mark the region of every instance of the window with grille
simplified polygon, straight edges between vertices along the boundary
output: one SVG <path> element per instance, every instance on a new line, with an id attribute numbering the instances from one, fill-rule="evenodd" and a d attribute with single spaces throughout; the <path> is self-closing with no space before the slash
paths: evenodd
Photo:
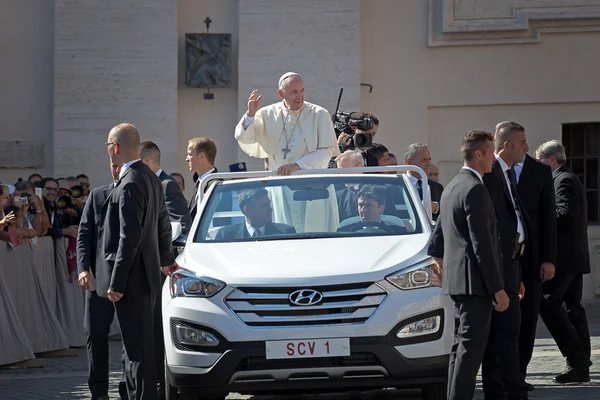
<path id="1" fill-rule="evenodd" d="M 600 123 L 573 123 L 569 124 L 563 124 L 562 131 L 562 142 L 565 147 L 567 161 L 567 165 L 582 181 L 586 191 L 588 207 L 588 222 L 595 224 L 599 223 L 600 208 L 599 195 L 599 175 L 600 139 Z"/>

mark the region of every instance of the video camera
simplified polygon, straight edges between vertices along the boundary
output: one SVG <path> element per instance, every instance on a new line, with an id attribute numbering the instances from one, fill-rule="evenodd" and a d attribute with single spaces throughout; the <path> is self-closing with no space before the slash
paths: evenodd
<path id="1" fill-rule="evenodd" d="M 349 112 L 339 111 L 339 107 L 343 91 L 343 87 L 340 90 L 335 112 L 332 116 L 332 120 L 334 127 L 336 138 L 340 136 L 340 134 L 345 133 L 352 138 L 351 144 L 337 144 L 342 152 L 349 149 L 362 148 L 368 148 L 372 146 L 372 135 L 369 133 L 355 133 L 356 129 L 367 131 L 373 129 L 375 124 L 373 120 L 362 113 L 358 112 Z"/>
<path id="2" fill-rule="evenodd" d="M 367 148 L 372 146 L 372 134 L 368 133 L 356 133 L 355 129 L 366 131 L 370 130 L 374 128 L 374 121 L 363 113 L 357 112 L 349 112 L 338 111 L 334 116 L 333 124 L 337 138 L 342 132 L 352 137 L 351 145 L 339 144 L 341 151 L 358 148 Z"/>

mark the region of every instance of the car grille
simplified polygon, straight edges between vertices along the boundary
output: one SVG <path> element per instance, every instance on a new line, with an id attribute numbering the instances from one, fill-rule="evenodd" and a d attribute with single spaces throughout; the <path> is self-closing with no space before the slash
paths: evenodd
<path id="1" fill-rule="evenodd" d="M 283 288 L 257 287 L 239 287 L 226 298 L 227 305 L 245 325 L 253 327 L 273 327 L 360 324 L 368 320 L 387 296 L 387 292 L 381 287 L 374 283 L 358 283 L 360 284 L 337 285 L 314 287 L 287 287 Z M 316 290 L 322 294 L 322 301 L 315 305 L 295 305 L 290 300 L 290 295 L 295 291 L 301 289 Z"/>
<path id="2" fill-rule="evenodd" d="M 236 367 L 236 371 L 254 371 L 267 370 L 288 369 L 311 368 L 353 367 L 362 366 L 382 366 L 380 361 L 373 353 L 353 353 L 349 356 L 341 357 L 313 358 L 286 360 L 276 359 L 272 360 L 268 360 L 264 357 L 249 357 L 242 360 Z"/>

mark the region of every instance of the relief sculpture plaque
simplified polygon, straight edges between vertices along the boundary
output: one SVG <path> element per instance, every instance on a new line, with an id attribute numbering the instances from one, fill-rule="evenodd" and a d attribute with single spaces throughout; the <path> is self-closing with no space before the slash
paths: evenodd
<path id="1" fill-rule="evenodd" d="M 231 34 L 226 34 L 218 33 L 214 34 L 206 33 L 187 33 L 185 36 L 185 86 L 195 88 L 232 88 L 232 41 Z"/>

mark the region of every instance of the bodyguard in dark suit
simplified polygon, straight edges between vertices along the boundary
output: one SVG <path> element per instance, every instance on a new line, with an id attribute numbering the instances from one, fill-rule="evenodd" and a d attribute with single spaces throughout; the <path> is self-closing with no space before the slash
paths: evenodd
<path id="1" fill-rule="evenodd" d="M 521 322 L 519 338 L 519 365 L 522 376 L 522 384 L 529 390 L 533 390 L 533 386 L 524 381 L 529 363 L 533 352 L 542 290 L 542 282 L 551 280 L 554 276 L 556 260 L 556 217 L 554 193 L 551 168 L 526 154 L 523 162 L 514 166 L 517 182 L 517 192 L 529 220 L 527 245 L 522 260 L 522 281 L 524 285 L 526 295 L 520 303 L 521 313 Z"/>
<path id="2" fill-rule="evenodd" d="M 143 141 L 140 147 L 140 155 L 142 162 L 148 166 L 159 178 L 161 182 L 164 195 L 164 199 L 171 222 L 177 222 L 181 223 L 183 235 L 187 235 L 192 225 L 192 219 L 189 211 L 188 204 L 176 180 L 164 172 L 160 166 L 161 154 L 159 147 L 153 141 Z M 156 361 L 158 388 L 158 400 L 165 399 L 164 345 L 164 336 L 162 324 L 162 308 L 161 295 L 155 296 L 154 313 L 155 337 L 156 349 L 155 353 L 156 357 Z M 163 285 L 167 275 L 162 274 L 162 283 Z"/>
<path id="3" fill-rule="evenodd" d="M 508 399 L 527 399 L 527 392 L 521 383 L 518 349 L 521 318 L 519 301 L 525 295 L 521 282 L 521 259 L 524 249 L 527 245 L 527 233 L 528 219 L 518 195 L 514 173 L 511 166 L 522 160 L 527 149 L 527 144 L 524 128 L 519 124 L 507 121 L 497 125 L 494 140 L 496 160 L 490 173 L 486 174 L 483 179 L 492 199 L 498 220 L 498 233 L 501 244 L 501 254 L 504 279 L 504 288 L 510 299 L 510 307 L 504 313 L 493 313 L 489 340 L 482 366 L 482 379 L 485 396 L 488 400 L 498 398 L 502 392 L 508 392 Z"/>
<path id="4" fill-rule="evenodd" d="M 234 224 L 221 228 L 217 233 L 216 240 L 224 241 L 236 239 L 293 233 L 296 233 L 295 229 L 289 225 L 272 222 L 272 209 L 267 190 L 262 188 L 244 190 L 238 196 L 238 201 L 239 207 L 245 217 L 245 222 L 240 224 Z"/>
<path id="5" fill-rule="evenodd" d="M 556 275 L 551 281 L 544 282 L 542 290 L 543 298 L 540 309 L 540 315 L 563 355 L 567 360 L 567 368 L 553 379 L 557 384 L 589 382 L 589 368 L 592 364 L 590 360 L 591 351 L 589 330 L 585 309 L 581 306 L 583 274 L 591 273 L 587 232 L 587 203 L 585 190 L 579 178 L 565 165 L 566 161 L 565 150 L 562 143 L 554 139 L 541 145 L 536 152 L 537 159 L 550 166 L 553 171 L 557 221 L 557 253 Z"/>
<path id="6" fill-rule="evenodd" d="M 404 156 L 406 165 L 414 165 L 419 167 L 424 170 L 426 174 L 428 174 L 431 166 L 431 155 L 426 145 L 419 143 L 414 143 L 409 146 L 406 151 Z M 439 214 L 441 198 L 444 187 L 439 183 L 428 179 L 428 183 L 431 199 L 433 220 L 437 221 Z M 422 180 L 419 174 L 410 171 L 408 174 L 419 195 L 420 198 L 423 199 L 423 191 Z"/>
<path id="7" fill-rule="evenodd" d="M 119 124 L 110 131 L 106 145 L 111 162 L 121 166 L 119 178 L 104 207 L 103 257 L 104 262 L 97 272 L 97 291 L 99 296 L 107 296 L 110 301 L 114 302 L 121 329 L 125 353 L 125 369 L 129 399 L 157 399 L 157 383 L 155 359 L 154 322 L 153 313 L 154 298 L 161 289 L 161 267 L 170 272 L 174 267 L 171 245 L 171 228 L 160 180 L 139 158 L 140 141 L 138 132 L 132 124 Z"/>
<path id="8" fill-rule="evenodd" d="M 492 135 L 486 132 L 470 131 L 464 136 L 461 148 L 464 166 L 455 178 L 448 184 L 442 196 L 440 218 L 435 229 L 438 233 L 431 238 L 435 241 L 443 241 L 444 245 L 432 242 L 429 255 L 439 258 L 443 257 L 443 274 L 442 285 L 443 293 L 451 296 L 454 302 L 454 314 L 455 322 L 454 339 L 450 359 L 447 398 L 451 400 L 469 400 L 473 398 L 477 374 L 485 352 L 495 299 L 497 312 L 503 312 L 509 305 L 509 300 L 503 288 L 504 284 L 499 264 L 499 253 L 496 229 L 496 216 L 490 196 L 482 181 L 482 175 L 490 171 L 493 159 Z M 447 249 L 443 255 L 435 250 Z"/>
<path id="9" fill-rule="evenodd" d="M 191 227 L 192 221 L 188 204 L 176 180 L 162 170 L 160 163 L 161 159 L 161 153 L 159 148 L 153 141 L 143 141 L 140 147 L 140 155 L 142 162 L 148 166 L 160 179 L 163 189 L 167 210 L 171 222 L 180 222 L 182 226 L 182 234 L 187 235 Z"/>
<path id="10" fill-rule="evenodd" d="M 114 305 L 107 298 L 98 296 L 93 283 L 96 272 L 96 265 L 103 260 L 97 256 L 101 252 L 97 242 L 102 235 L 103 226 L 102 209 L 115 184 L 114 182 L 91 191 L 82 213 L 77 240 L 77 256 L 78 278 L 79 285 L 86 290 L 84 324 L 86 330 L 89 373 L 88 383 L 93 400 L 102 400 L 108 398 L 109 379 L 109 349 L 108 338 L 114 315 Z M 119 383 L 119 392 L 122 398 L 127 398 L 125 379 Z M 119 167 L 113 164 L 111 170 L 114 181 L 118 179 Z"/>

